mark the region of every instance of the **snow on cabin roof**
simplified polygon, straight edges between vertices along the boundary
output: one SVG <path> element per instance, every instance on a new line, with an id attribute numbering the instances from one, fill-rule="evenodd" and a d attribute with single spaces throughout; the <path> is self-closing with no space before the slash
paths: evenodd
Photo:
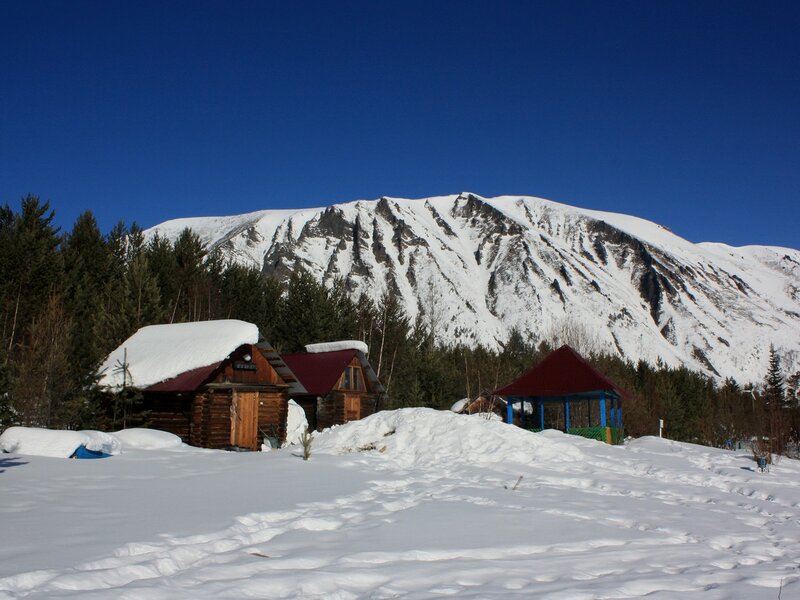
<path id="1" fill-rule="evenodd" d="M 366 343 L 358 340 L 345 340 L 341 341 L 337 341 L 309 344 L 305 346 L 306 353 L 322 353 L 346 350 L 356 350 L 362 352 L 365 356 L 368 355 L 368 347 Z"/>
<path id="2" fill-rule="evenodd" d="M 127 384 L 141 389 L 177 376 L 186 372 L 218 364 L 225 359 L 240 345 L 258 343 L 259 333 L 257 325 L 237 320 L 218 320 L 212 321 L 144 326 L 109 354 L 99 369 L 99 385 L 114 389 L 123 387 L 123 363 L 127 364 Z"/>

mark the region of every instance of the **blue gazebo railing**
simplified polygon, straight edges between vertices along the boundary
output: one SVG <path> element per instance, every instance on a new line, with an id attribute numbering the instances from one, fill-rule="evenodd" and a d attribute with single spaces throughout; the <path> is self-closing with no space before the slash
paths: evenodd
<path id="1" fill-rule="evenodd" d="M 524 428 L 541 430 L 546 428 L 545 409 L 546 405 L 563 407 L 563 427 L 558 427 L 569 433 L 613 443 L 620 443 L 623 436 L 622 399 L 616 392 L 600 391 L 564 396 L 550 397 L 508 396 L 506 421 L 510 424 L 514 424 L 514 405 L 520 403 L 519 416 L 519 425 Z M 573 427 L 570 406 L 576 402 L 585 402 L 587 410 L 580 426 Z M 527 424 L 526 405 L 531 406 L 531 423 Z M 596 403 L 597 409 L 593 416 L 592 408 Z"/>

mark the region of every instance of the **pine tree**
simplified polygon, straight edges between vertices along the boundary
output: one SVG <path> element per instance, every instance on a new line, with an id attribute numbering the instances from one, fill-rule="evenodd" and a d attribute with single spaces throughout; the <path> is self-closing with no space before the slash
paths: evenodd
<path id="1" fill-rule="evenodd" d="M 176 270 L 175 274 L 178 286 L 175 309 L 170 318 L 170 322 L 205 320 L 211 318 L 205 309 L 211 302 L 207 296 L 209 292 L 209 280 L 216 271 L 211 268 L 219 266 L 217 262 L 207 264 L 205 260 L 207 254 L 205 246 L 197 234 L 187 228 L 180 233 L 174 244 L 173 251 L 175 258 Z"/>
<path id="2" fill-rule="evenodd" d="M 103 357 L 143 326 L 165 322 L 165 312 L 161 303 L 161 293 L 157 276 L 150 267 L 148 250 L 145 246 L 141 231 L 135 224 L 128 230 L 123 223 L 117 223 L 107 238 L 107 245 L 111 256 L 108 276 L 102 291 L 100 314 L 93 333 L 98 344 L 103 350 Z M 167 247 L 171 257 L 171 245 Z"/>
<path id="3" fill-rule="evenodd" d="M 221 274 L 221 293 L 219 318 L 233 318 L 255 323 L 258 327 L 263 338 L 273 343 L 275 338 L 275 329 L 278 318 L 283 287 L 277 279 L 263 276 L 256 268 L 241 265 L 233 263 L 227 266 Z"/>
<path id="4" fill-rule="evenodd" d="M 785 384 L 779 356 L 776 351 L 774 345 L 770 345 L 769 352 L 769 364 L 765 382 L 765 401 L 768 407 L 783 407 L 785 402 Z"/>
<path id="5" fill-rule="evenodd" d="M 74 371 L 74 377 L 78 385 L 87 385 L 100 360 L 104 357 L 106 349 L 99 344 L 99 339 L 96 335 L 97 325 L 101 317 L 103 292 L 109 278 L 112 259 L 111 253 L 92 213 L 87 211 L 78 218 L 70 234 L 66 236 L 62 246 L 65 270 L 65 308 L 70 316 L 72 326 L 70 334 L 72 344 L 70 353 Z"/>
<path id="6" fill-rule="evenodd" d="M 345 292 L 341 282 L 335 282 L 330 290 L 315 280 L 313 276 L 301 268 L 296 268 L 290 278 L 280 308 L 280 317 L 275 330 L 275 346 L 284 352 L 301 351 L 304 345 L 311 343 L 352 338 L 355 334 L 356 328 L 355 314 L 356 308 Z"/>
<path id="7" fill-rule="evenodd" d="M 145 252 L 150 270 L 155 276 L 160 295 L 164 322 L 168 323 L 175 322 L 183 291 L 178 280 L 178 267 L 176 257 L 171 243 L 166 239 L 156 235 L 150 239 Z"/>
<path id="8" fill-rule="evenodd" d="M 19 213 L 14 213 L 7 205 L 0 210 L 0 324 L 0 366 L 0 384 L 4 386 L 0 391 L 0 396 L 3 400 L 0 409 L 7 420 L 31 422 L 42 417 L 36 403 L 29 402 L 29 394 L 22 395 L 22 381 L 27 379 L 30 387 L 35 385 L 34 375 L 25 373 L 22 367 L 24 350 L 30 346 L 33 337 L 38 340 L 39 323 L 47 319 L 48 305 L 52 297 L 59 295 L 63 277 L 63 265 L 59 249 L 58 229 L 53 225 L 54 214 L 47 202 L 41 204 L 37 197 L 30 195 L 22 200 Z"/>
<path id="9" fill-rule="evenodd" d="M 779 356 L 771 343 L 769 351 L 769 364 L 765 382 L 764 402 L 766 411 L 766 428 L 765 435 L 769 438 L 770 452 L 777 454 L 783 454 L 788 440 L 790 425 L 785 403 L 785 384 Z"/>
<path id="10" fill-rule="evenodd" d="M 33 319 L 20 339 L 12 366 L 11 393 L 15 408 L 23 425 L 59 428 L 77 424 L 74 418 L 79 409 L 71 403 L 74 387 L 71 382 L 72 366 L 70 362 L 70 319 L 65 313 L 61 300 L 57 295 L 51 295 L 45 309 Z"/>
<path id="11" fill-rule="evenodd" d="M 2 347 L 6 354 L 4 360 L 8 362 L 10 353 L 36 314 L 43 310 L 51 293 L 59 289 L 63 271 L 61 257 L 58 251 L 59 243 L 58 229 L 52 225 L 54 215 L 48 202 L 42 204 L 36 196 L 29 195 L 22 200 L 20 213 L 12 214 L 8 206 L 4 207 L 0 216 L 0 282 L 2 289 L 0 293 L 3 331 Z"/>

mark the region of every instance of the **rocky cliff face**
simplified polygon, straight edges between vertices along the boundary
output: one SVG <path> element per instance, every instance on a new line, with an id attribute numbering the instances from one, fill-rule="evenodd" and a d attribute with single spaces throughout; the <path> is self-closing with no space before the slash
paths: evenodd
<path id="1" fill-rule="evenodd" d="M 194 229 L 209 246 L 217 248 L 234 260 L 259 266 L 265 273 L 285 276 L 298 264 L 326 283 L 340 276 L 354 294 L 365 292 L 376 300 L 386 291 L 401 296 L 410 316 L 426 315 L 441 341 L 495 347 L 505 341 L 513 327 L 535 339 L 549 339 L 577 328 L 588 342 L 633 360 L 661 361 L 673 365 L 683 364 L 718 377 L 732 376 L 740 381 L 761 379 L 765 371 L 769 343 L 775 343 L 791 372 L 800 368 L 800 250 L 758 246 L 737 248 L 719 244 L 692 244 L 654 223 L 630 216 L 580 209 L 533 197 L 486 198 L 467 193 L 416 200 L 388 198 L 294 211 L 266 211 L 233 217 L 182 219 L 165 223 L 148 230 L 173 239 L 185 226 Z"/>

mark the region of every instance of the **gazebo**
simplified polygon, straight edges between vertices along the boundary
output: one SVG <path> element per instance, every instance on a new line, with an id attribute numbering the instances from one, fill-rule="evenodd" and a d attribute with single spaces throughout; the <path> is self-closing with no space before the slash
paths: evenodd
<path id="1" fill-rule="evenodd" d="M 504 396 L 507 401 L 507 423 L 513 423 L 514 404 L 520 402 L 520 426 L 526 427 L 526 403 L 532 407 L 533 417 L 532 429 L 539 430 L 546 428 L 545 407 L 549 407 L 551 427 L 560 426 L 565 432 L 614 443 L 622 439 L 623 422 L 622 417 L 622 390 L 594 368 L 572 348 L 566 345 L 548 355 L 538 364 L 507 385 L 494 391 L 495 395 Z M 558 423 L 552 424 L 553 416 Z"/>

